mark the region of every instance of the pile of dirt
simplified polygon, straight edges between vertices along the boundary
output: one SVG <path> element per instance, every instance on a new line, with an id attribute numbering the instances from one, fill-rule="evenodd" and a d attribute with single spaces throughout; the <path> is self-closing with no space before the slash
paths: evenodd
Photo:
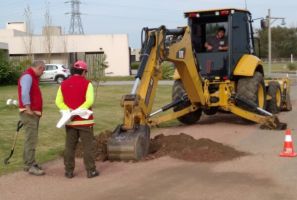
<path id="1" fill-rule="evenodd" d="M 230 160 L 242 156 L 247 155 L 247 153 L 241 152 L 229 146 L 205 138 L 197 139 L 183 133 L 178 134 L 180 135 L 173 135 L 165 136 L 162 134 L 155 136 L 150 142 L 150 151 L 148 156 L 143 160 L 150 160 L 158 158 L 164 156 L 168 156 L 179 159 L 188 161 L 199 162 L 210 162 Z M 112 132 L 109 131 L 105 131 L 96 136 L 95 135 L 96 143 L 96 161 L 103 161 L 107 160 L 107 149 L 106 145 L 107 139 L 111 136 Z M 81 143 L 79 143 L 77 148 L 76 155 L 78 157 L 82 157 L 83 151 Z"/>
<path id="2" fill-rule="evenodd" d="M 204 138 L 198 139 L 198 140 L 190 136 L 183 133 L 178 134 L 180 135 L 173 135 L 165 136 L 162 134 L 156 136 L 155 138 L 151 139 L 150 146 L 150 155 L 145 159 L 153 159 L 158 158 L 163 156 L 167 156 L 188 161 L 201 162 L 209 162 L 230 160 L 242 156 L 247 155 L 247 153 L 241 152 L 229 146 Z"/>
<path id="3" fill-rule="evenodd" d="M 102 132 L 98 135 L 95 136 L 96 147 L 96 151 L 95 153 L 97 162 L 98 161 L 103 161 L 107 160 L 107 141 L 110 136 L 111 138 L 112 132 L 110 131 L 106 131 Z M 83 157 L 83 148 L 81 142 L 79 142 L 76 151 L 76 157 Z"/>

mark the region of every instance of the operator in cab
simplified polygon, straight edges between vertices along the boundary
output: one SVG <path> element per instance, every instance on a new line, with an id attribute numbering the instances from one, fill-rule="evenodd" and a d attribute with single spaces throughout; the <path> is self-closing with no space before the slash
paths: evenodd
<path id="1" fill-rule="evenodd" d="M 211 52 L 223 51 L 227 51 L 228 49 L 228 44 L 226 36 L 225 38 L 225 33 L 226 31 L 224 27 L 219 27 L 217 31 L 215 36 L 209 37 L 205 43 L 205 45 L 206 51 Z"/>

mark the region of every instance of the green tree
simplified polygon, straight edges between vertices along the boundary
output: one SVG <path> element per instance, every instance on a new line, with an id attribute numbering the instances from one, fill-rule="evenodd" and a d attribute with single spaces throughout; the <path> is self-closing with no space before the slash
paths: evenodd
<path id="1" fill-rule="evenodd" d="M 106 54 L 101 54 L 101 55 L 96 58 L 95 57 L 95 62 L 91 68 L 91 70 L 90 68 L 91 73 L 89 78 L 95 83 L 95 99 L 96 101 L 98 90 L 99 84 L 101 81 L 105 81 L 105 73 L 106 67 L 107 69 L 109 65 L 106 59 L 108 59 L 107 58 Z"/>
<path id="2" fill-rule="evenodd" d="M 291 54 L 296 55 L 297 55 L 297 47 L 296 49 L 297 43 L 297 28 L 291 28 L 283 27 L 277 26 L 279 27 L 272 27 L 271 30 L 272 39 L 271 40 L 272 57 L 275 58 L 289 58 Z M 261 56 L 265 58 L 267 58 L 268 52 L 268 34 L 267 29 L 261 29 L 263 30 L 259 30 L 259 35 L 261 46 Z"/>

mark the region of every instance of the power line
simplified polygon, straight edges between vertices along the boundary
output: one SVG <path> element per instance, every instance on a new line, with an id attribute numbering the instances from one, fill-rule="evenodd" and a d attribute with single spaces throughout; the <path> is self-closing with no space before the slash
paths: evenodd
<path id="1" fill-rule="evenodd" d="M 81 1 L 79 0 L 71 0 L 69 1 L 64 2 L 66 3 L 70 3 L 71 7 L 71 12 L 65 14 L 70 14 L 71 16 L 69 31 L 69 34 L 84 34 L 84 32 L 82 24 L 81 17 L 80 17 L 82 13 L 80 11 L 80 7 Z"/>

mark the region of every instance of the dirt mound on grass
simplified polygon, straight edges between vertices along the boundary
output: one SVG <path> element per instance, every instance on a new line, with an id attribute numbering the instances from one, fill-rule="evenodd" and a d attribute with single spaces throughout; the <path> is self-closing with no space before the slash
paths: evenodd
<path id="1" fill-rule="evenodd" d="M 210 162 L 230 160 L 242 156 L 247 155 L 247 153 L 241 152 L 229 146 L 205 138 L 197 139 L 183 133 L 178 134 L 180 135 L 173 135 L 165 136 L 162 134 L 155 136 L 150 142 L 150 154 L 143 160 L 149 160 L 157 158 L 164 156 L 168 156 L 179 159 L 196 162 Z M 111 136 L 112 132 L 108 131 L 105 131 L 96 136 L 95 135 L 96 143 L 96 160 L 101 161 L 107 160 L 107 150 L 106 145 L 107 139 Z M 78 157 L 82 157 L 83 153 L 82 145 L 79 143 L 77 148 L 76 155 Z"/>

